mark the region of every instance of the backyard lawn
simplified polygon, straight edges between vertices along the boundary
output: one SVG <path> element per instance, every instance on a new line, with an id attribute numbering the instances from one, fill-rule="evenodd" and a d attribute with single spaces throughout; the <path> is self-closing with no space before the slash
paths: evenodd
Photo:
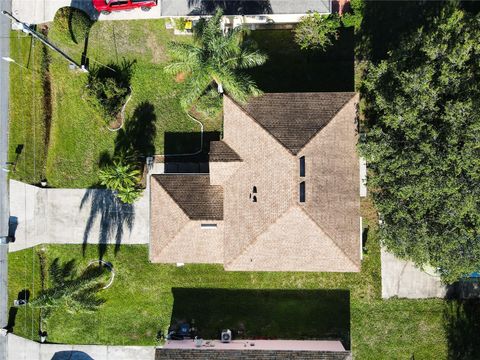
<path id="1" fill-rule="evenodd" d="M 226 272 L 219 265 L 188 265 L 179 268 L 171 265 L 152 264 L 148 262 L 148 248 L 144 246 L 122 246 L 116 256 L 113 247 L 108 247 L 104 259 L 111 262 L 117 271 L 113 285 L 99 294 L 107 301 L 97 312 L 71 315 L 59 309 L 48 321 L 49 341 L 62 343 L 154 345 L 158 331 L 165 332 L 170 325 L 193 320 L 202 337 L 216 337 L 221 329 L 230 327 L 238 337 L 270 338 L 325 339 L 338 338 L 355 353 L 355 359 L 410 359 L 412 355 L 419 359 L 441 359 L 447 356 L 447 336 L 449 329 L 454 329 L 455 321 L 445 322 L 448 303 L 441 300 L 407 300 L 393 299 L 386 301 L 380 300 L 380 257 L 375 228 L 371 226 L 361 273 L 280 273 L 258 272 Z M 39 292 L 40 282 L 37 248 L 9 254 L 9 294 L 11 303 L 23 289 L 28 289 L 32 298 Z M 97 246 L 89 244 L 83 257 L 81 245 L 46 245 L 45 250 L 49 262 L 58 257 L 63 261 L 74 259 L 81 270 L 92 259 L 98 258 Z M 11 325 L 15 333 L 37 340 L 38 314 L 27 308 L 20 308 L 17 313 L 12 310 Z"/>

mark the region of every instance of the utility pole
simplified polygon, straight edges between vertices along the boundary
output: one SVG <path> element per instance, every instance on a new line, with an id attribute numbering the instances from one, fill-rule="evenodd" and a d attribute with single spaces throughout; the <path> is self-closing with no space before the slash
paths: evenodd
<path id="1" fill-rule="evenodd" d="M 30 35 L 41 42 L 49 48 L 58 53 L 77 68 L 78 68 L 85 72 L 88 72 L 84 65 L 81 65 L 64 52 L 59 48 L 53 44 L 49 42 L 47 38 L 46 38 L 41 34 L 37 32 L 28 24 L 22 22 L 16 18 L 10 13 L 2 9 L 1 13 L 12 20 L 14 22 L 19 25 L 19 28 L 24 32 Z"/>

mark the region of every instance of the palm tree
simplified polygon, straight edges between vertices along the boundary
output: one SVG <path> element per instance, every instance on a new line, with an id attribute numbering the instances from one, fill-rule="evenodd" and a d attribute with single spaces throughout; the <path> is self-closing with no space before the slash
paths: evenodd
<path id="1" fill-rule="evenodd" d="M 132 204 L 141 194 L 141 189 L 139 188 L 140 174 L 141 174 L 136 165 L 128 161 L 122 156 L 115 158 L 112 165 L 106 167 L 99 172 L 100 183 L 109 189 L 114 191 L 117 196 L 122 202 Z"/>
<path id="2" fill-rule="evenodd" d="M 74 259 L 61 265 L 58 257 L 51 262 L 48 270 L 50 287 L 41 291 L 37 297 L 28 303 L 32 308 L 37 308 L 41 310 L 42 318 L 44 320 L 49 317 L 55 308 L 63 307 L 66 311 L 72 313 L 95 311 L 100 305 L 104 303 L 103 299 L 97 297 L 96 292 L 103 287 L 99 278 L 103 273 L 102 267 L 89 267 L 76 276 L 75 262 Z"/>
<path id="3" fill-rule="evenodd" d="M 261 92 L 250 77 L 239 70 L 250 68 L 264 64 L 268 57 L 252 47 L 252 43 L 243 39 L 246 31 L 243 27 L 238 27 L 225 33 L 222 30 L 220 24 L 223 13 L 221 9 L 217 9 L 215 15 L 208 20 L 202 19 L 195 28 L 193 44 L 181 42 L 173 42 L 169 44 L 169 53 L 173 61 L 164 68 L 167 73 L 175 75 L 182 73 L 188 76 L 185 93 L 181 100 L 182 106 L 187 109 L 215 83 L 219 94 L 226 92 L 236 100 L 244 103 L 250 95 L 258 96 Z"/>

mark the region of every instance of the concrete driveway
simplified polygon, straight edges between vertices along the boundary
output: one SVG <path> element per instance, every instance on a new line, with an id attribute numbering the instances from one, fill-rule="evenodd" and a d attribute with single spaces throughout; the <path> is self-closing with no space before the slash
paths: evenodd
<path id="1" fill-rule="evenodd" d="M 439 277 L 428 274 L 418 268 L 411 262 L 402 260 L 397 258 L 392 254 L 382 248 L 381 253 L 382 296 L 382 298 L 387 298 L 394 297 L 419 299 L 422 298 L 443 298 L 446 294 L 446 288 L 441 282 Z"/>
<path id="2" fill-rule="evenodd" d="M 32 24 L 38 24 L 53 21 L 56 12 L 60 7 L 71 6 L 81 9 L 88 13 L 93 20 L 122 20 L 145 19 L 157 19 L 161 17 L 161 1 L 159 0 L 159 4 L 147 12 L 137 9 L 129 11 L 114 12 L 109 15 L 101 15 L 93 8 L 91 0 L 12 0 L 12 9 L 13 15 L 22 21 Z"/>
<path id="3" fill-rule="evenodd" d="M 147 244 L 149 240 L 149 202 L 148 189 L 144 191 L 143 197 L 133 205 L 121 204 L 109 190 L 97 189 L 44 189 L 13 180 L 10 180 L 10 220 L 15 230 L 16 241 L 9 244 L 9 251 L 17 251 L 43 243 L 56 244 L 114 244 L 118 246 L 125 244 Z"/>

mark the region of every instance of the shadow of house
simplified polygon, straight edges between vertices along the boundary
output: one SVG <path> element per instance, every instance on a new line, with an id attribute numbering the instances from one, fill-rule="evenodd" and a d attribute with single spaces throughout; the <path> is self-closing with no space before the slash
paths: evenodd
<path id="1" fill-rule="evenodd" d="M 188 0 L 188 8 L 193 8 L 189 15 L 203 15 L 216 13 L 215 12 L 217 8 L 221 8 L 226 15 L 246 15 L 269 14 L 273 13 L 270 0 Z"/>
<path id="2" fill-rule="evenodd" d="M 480 343 L 479 339 L 480 329 L 480 300 L 470 300 L 466 301 L 448 301 L 445 303 L 444 316 L 444 326 L 448 344 L 448 359 L 455 360 L 463 360 L 480 359 Z"/>
<path id="3" fill-rule="evenodd" d="M 60 351 L 55 353 L 51 360 L 94 360 L 91 356 L 84 352 L 80 351 Z"/>
<path id="4" fill-rule="evenodd" d="M 220 132 L 214 131 L 201 133 L 199 132 L 165 132 L 164 137 L 164 148 L 165 154 L 164 161 L 166 173 L 209 173 L 209 160 L 210 142 L 220 140 Z"/>
<path id="5" fill-rule="evenodd" d="M 219 339 L 222 329 L 231 329 L 235 339 L 278 339 L 319 340 L 340 340 L 346 349 L 350 349 L 350 295 L 348 290 L 251 290 L 199 288 L 172 288 L 174 300 L 170 327 L 175 328 L 180 324 L 194 320 L 199 336 L 205 339 Z"/>
<path id="6" fill-rule="evenodd" d="M 124 233 L 124 227 L 131 231 L 133 227 L 135 216 L 135 210 L 133 205 L 121 203 L 112 191 L 103 189 L 88 189 L 83 197 L 80 206 L 80 210 L 85 206 L 90 206 L 90 212 L 84 232 L 83 241 L 83 252 L 85 255 L 85 250 L 94 224 L 99 220 L 99 236 L 98 245 L 99 259 L 102 259 L 106 251 L 108 243 L 114 239 L 115 241 L 115 254 L 119 251 Z"/>
<path id="7" fill-rule="evenodd" d="M 341 92 L 349 92 L 354 91 L 354 34 L 352 28 L 341 29 L 339 38 L 324 52 L 317 50 L 303 50 L 295 43 L 293 30 L 254 30 L 249 35 L 249 39 L 256 43 L 259 50 L 267 55 L 268 59 L 264 65 L 245 70 L 253 79 L 261 90 L 267 93 L 284 92 L 328 92 L 332 91 Z"/>

